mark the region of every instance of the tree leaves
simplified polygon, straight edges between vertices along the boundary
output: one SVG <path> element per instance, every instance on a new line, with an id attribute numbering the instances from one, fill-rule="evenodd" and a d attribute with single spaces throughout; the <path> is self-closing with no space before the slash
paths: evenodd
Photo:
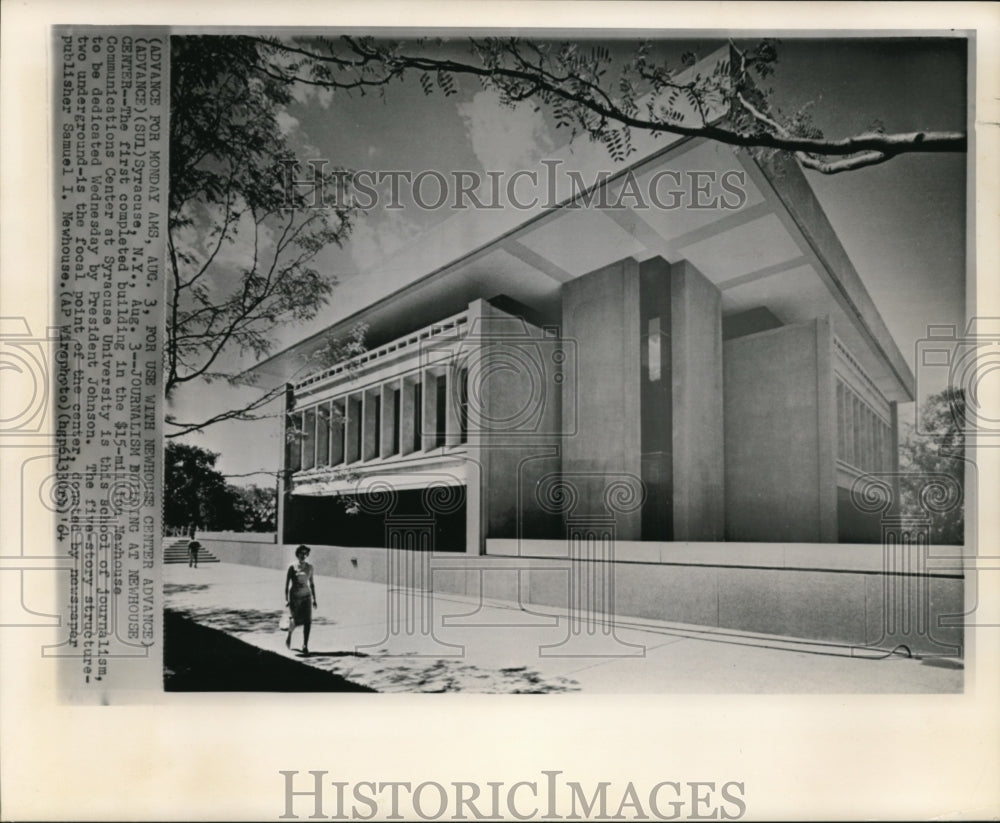
<path id="1" fill-rule="evenodd" d="M 169 232 L 170 270 L 165 379 L 168 398 L 175 387 L 195 379 L 226 376 L 217 366 L 240 354 L 265 355 L 272 349 L 274 325 L 312 319 L 330 297 L 336 278 L 310 264 L 329 245 L 343 243 L 356 207 L 340 201 L 328 202 L 348 171 L 300 163 L 278 119 L 292 101 L 293 77 L 306 70 L 319 77 L 330 70 L 309 57 L 280 50 L 256 38 L 223 36 L 172 37 L 171 146 Z M 233 410 L 232 417 L 240 418 L 245 410 Z"/>

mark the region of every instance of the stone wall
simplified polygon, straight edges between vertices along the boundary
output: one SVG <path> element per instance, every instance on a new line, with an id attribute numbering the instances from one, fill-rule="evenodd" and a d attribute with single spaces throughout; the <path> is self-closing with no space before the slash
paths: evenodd
<path id="1" fill-rule="evenodd" d="M 616 545 L 615 563 L 587 563 L 589 576 L 613 575 L 616 613 L 621 622 L 645 618 L 758 633 L 773 634 L 888 651 L 903 644 L 913 653 L 961 654 L 964 586 L 958 547 L 929 547 L 925 574 L 887 574 L 882 546 L 754 543 L 661 543 L 624 541 Z M 429 559 L 434 591 L 514 602 L 529 607 L 565 609 L 569 603 L 571 576 L 565 541 L 488 540 L 486 556 L 436 554 Z M 389 549 L 312 546 L 311 561 L 319 574 L 372 582 L 386 582 Z M 230 541 L 205 541 L 222 561 L 280 569 L 292 562 L 294 546 Z"/>

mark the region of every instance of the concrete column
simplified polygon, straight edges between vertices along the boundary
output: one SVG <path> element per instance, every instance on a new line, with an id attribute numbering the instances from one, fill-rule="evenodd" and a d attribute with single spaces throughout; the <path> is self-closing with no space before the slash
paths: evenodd
<path id="1" fill-rule="evenodd" d="M 828 316 L 815 320 L 816 350 L 816 390 L 818 445 L 818 469 L 817 488 L 820 542 L 838 542 L 837 481 L 836 461 L 837 453 L 836 381 L 833 364 L 835 360 L 832 324 Z"/>
<path id="2" fill-rule="evenodd" d="M 394 428 L 396 423 L 396 416 L 394 408 L 394 394 L 400 387 L 400 381 L 394 380 L 384 384 L 380 387 L 381 395 L 381 419 L 379 451 L 380 456 L 384 458 L 393 455 Z"/>
<path id="3" fill-rule="evenodd" d="M 415 379 L 405 378 L 400 383 L 401 396 L 400 401 L 400 455 L 411 454 L 414 450 L 416 422 L 416 411 L 415 407 L 416 393 L 416 384 L 419 380 L 419 377 Z"/>
<path id="4" fill-rule="evenodd" d="M 433 370 L 424 370 L 422 384 L 423 404 L 422 427 L 423 432 L 422 439 L 422 448 L 425 452 L 436 447 L 437 393 L 437 376 Z"/>
<path id="5" fill-rule="evenodd" d="M 362 423 L 362 400 L 361 395 L 352 395 L 346 399 L 345 404 L 346 420 L 345 425 L 346 429 L 345 446 L 345 462 L 349 464 L 358 461 L 361 457 L 360 451 L 358 447 L 359 439 Z"/>
<path id="6" fill-rule="evenodd" d="M 814 321 L 729 340 L 725 344 L 724 393 L 726 540 L 744 541 L 795 542 L 835 542 L 837 538 L 837 506 L 835 448 L 836 429 L 834 384 L 829 356 L 830 330 L 827 321 Z"/>
<path id="7" fill-rule="evenodd" d="M 892 474 L 893 499 L 894 503 L 891 514 L 898 515 L 900 506 L 899 463 L 899 434 L 898 403 L 893 400 L 890 404 L 890 452 L 890 461 L 889 470 Z"/>
<path id="8" fill-rule="evenodd" d="M 485 554 L 486 539 L 488 535 L 488 516 L 489 500 L 484 494 L 484 488 L 491 479 L 490 464 L 491 453 L 489 436 L 483 431 L 478 409 L 470 409 L 469 429 L 474 425 L 478 434 L 466 447 L 466 554 L 473 555 Z M 474 300 L 468 306 L 468 324 L 472 332 L 465 342 L 465 346 L 478 346 L 477 352 L 468 352 L 464 360 L 470 365 L 469 382 L 477 380 L 487 353 L 483 347 L 491 345 L 481 339 L 485 332 L 484 323 L 492 308 L 484 300 Z M 490 495 L 501 496 L 499 485 L 497 489 L 490 485 Z M 472 422 L 474 416 L 477 422 Z"/>
<path id="9" fill-rule="evenodd" d="M 287 501 L 289 473 L 287 462 L 288 458 L 287 429 L 288 415 L 294 402 L 294 395 L 291 385 L 287 384 L 285 390 L 284 404 L 285 412 L 281 417 L 281 436 L 279 446 L 279 465 L 281 469 L 278 475 L 276 506 L 276 525 L 277 539 L 279 543 L 286 542 L 288 532 L 287 525 Z"/>
<path id="10" fill-rule="evenodd" d="M 366 461 L 378 458 L 379 448 L 377 433 L 377 425 L 378 415 L 376 398 L 379 398 L 379 389 L 364 391 L 363 396 L 362 423 L 362 459 Z"/>
<path id="11" fill-rule="evenodd" d="M 445 442 L 447 446 L 451 447 L 460 445 L 461 439 L 459 411 L 459 388 L 458 384 L 459 374 L 458 368 L 451 363 L 445 372 L 446 386 L 445 396 L 446 400 L 446 433 Z"/>
<path id="12" fill-rule="evenodd" d="M 565 439 L 562 470 L 575 478 L 582 516 L 604 513 L 601 496 L 605 477 L 612 474 L 641 478 L 640 309 L 639 263 L 629 258 L 573 280 L 563 286 L 562 334 L 566 344 L 575 350 L 577 369 L 564 372 L 561 409 L 564 420 L 571 421 L 575 415 L 576 435 Z M 617 539 L 636 540 L 641 537 L 641 512 L 637 510 L 619 515 L 616 528 Z"/>
<path id="13" fill-rule="evenodd" d="M 725 494 L 721 296 L 720 291 L 686 260 L 670 267 L 670 363 L 671 385 L 673 540 L 716 541 L 724 538 Z"/>
<path id="14" fill-rule="evenodd" d="M 476 457 L 467 457 L 465 462 L 466 474 L 466 554 L 471 555 L 485 554 L 486 526 L 486 507 L 483 488 L 483 468 Z M 477 456 L 481 450 L 476 449 Z"/>
<path id="15" fill-rule="evenodd" d="M 346 399 L 333 401 L 330 425 L 330 466 L 336 466 L 344 462 L 344 436 L 346 423 L 345 410 Z"/>

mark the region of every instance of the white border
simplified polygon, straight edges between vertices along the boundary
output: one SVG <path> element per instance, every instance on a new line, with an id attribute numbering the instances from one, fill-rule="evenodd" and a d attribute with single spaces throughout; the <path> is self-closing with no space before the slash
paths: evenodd
<path id="1" fill-rule="evenodd" d="M 535 780 L 543 769 L 561 769 L 570 780 L 651 786 L 662 780 L 745 781 L 748 818 L 979 818 L 1000 816 L 998 705 L 998 628 L 977 629 L 965 696 L 810 696 L 502 697 L 210 695 L 170 695 L 155 707 L 77 708 L 56 703 L 51 669 L 38 658 L 39 633 L 0 629 L 2 655 L 0 775 L 4 819 L 270 819 L 282 814 L 283 797 L 278 769 L 326 769 L 338 780 Z M 1000 116 L 1000 7 L 994 4 L 508 3 L 281 1 L 265 7 L 241 2 L 66 2 L 3 2 L 0 87 L 3 129 L 0 314 L 27 316 L 33 331 L 49 325 L 50 269 L 49 30 L 50 23 L 214 25 L 447 26 L 552 26 L 561 28 L 822 29 L 959 29 L 976 31 L 977 135 L 975 142 L 976 262 L 979 272 L 969 313 L 1000 315 L 997 232 Z M 998 571 L 981 571 L 977 577 L 978 621 L 998 625 Z M 999 537 L 997 509 L 983 505 L 976 530 L 987 555 Z M 1000 498 L 996 453 L 980 461 L 981 500 Z M 17 481 L 3 472 L 0 488 Z M 990 400 L 997 409 L 996 380 Z"/>

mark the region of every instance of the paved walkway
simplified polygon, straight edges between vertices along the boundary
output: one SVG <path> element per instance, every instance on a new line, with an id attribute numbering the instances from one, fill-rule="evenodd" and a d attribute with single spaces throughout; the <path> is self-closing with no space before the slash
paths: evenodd
<path id="1" fill-rule="evenodd" d="M 316 577 L 319 608 L 315 610 L 309 658 L 295 651 L 301 646 L 301 629 L 295 632 L 292 651 L 286 650 L 278 622 L 283 609 L 283 571 L 224 563 L 192 569 L 181 565 L 164 567 L 166 607 L 200 624 L 220 630 L 261 649 L 286 655 L 308 666 L 332 672 L 356 684 L 386 692 L 425 692 L 536 693 L 547 692 L 628 693 L 961 693 L 964 673 L 961 661 L 938 659 L 916 660 L 899 655 L 885 656 L 838 645 L 627 617 L 617 619 L 613 636 L 601 631 L 572 634 L 565 610 L 532 606 L 530 613 L 502 600 L 481 603 L 461 595 L 394 592 L 393 610 L 386 585 L 329 577 Z M 407 614 L 416 630 L 407 632 Z"/>

